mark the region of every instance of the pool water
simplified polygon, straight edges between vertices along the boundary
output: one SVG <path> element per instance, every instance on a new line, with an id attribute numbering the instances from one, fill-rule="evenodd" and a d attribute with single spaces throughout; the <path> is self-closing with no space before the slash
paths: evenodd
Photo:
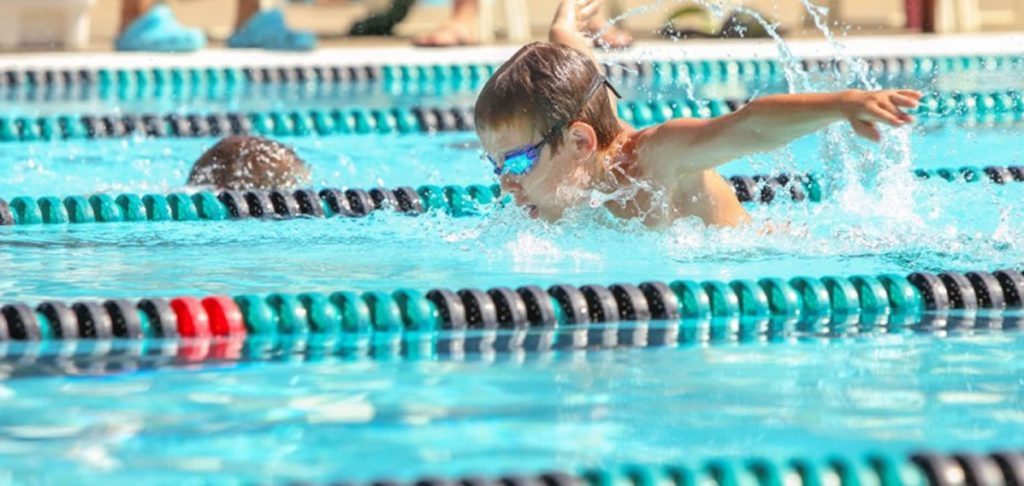
<path id="1" fill-rule="evenodd" d="M 394 479 L 599 467 L 620 464 L 692 464 L 704 457 L 824 458 L 827 454 L 861 454 L 867 451 L 903 453 L 924 448 L 983 451 L 1017 445 L 1024 428 L 1020 389 L 1024 374 L 1024 337 L 1017 331 L 926 333 L 871 331 L 851 337 L 776 337 L 770 342 L 706 342 L 636 349 L 624 338 L 617 349 L 604 349 L 596 339 L 585 349 L 437 357 L 381 359 L 356 356 L 285 357 L 282 361 L 248 361 L 187 367 L 169 365 L 118 372 L 71 374 L 66 359 L 57 376 L 45 371 L 9 380 L 0 389 L 6 405 L 0 428 L 1 468 L 16 476 L 32 473 L 43 482 L 94 481 L 126 485 L 141 478 L 171 485 L 199 475 L 208 484 L 242 484 L 299 481 Z M 625 326 L 612 332 L 632 334 L 638 328 Z M 658 327 L 639 327 L 653 336 Z"/>
<path id="2" fill-rule="evenodd" d="M 477 336 L 464 352 L 452 352 L 448 334 L 420 342 L 348 343 L 278 343 L 261 353 L 255 344 L 201 361 L 177 343 L 85 343 L 1 348 L 0 478 L 58 484 L 76 481 L 239 484 L 444 476 L 582 468 L 628 463 L 683 463 L 711 457 L 811 457 L 881 451 L 1014 449 L 1024 445 L 1023 338 L 1016 315 L 945 320 L 854 320 L 831 323 L 629 323 L 515 338 L 557 346 L 510 346 L 511 336 Z M 982 270 L 1019 267 L 1024 258 L 1024 195 L 1016 185 L 914 180 L 911 169 L 1024 164 L 1020 121 L 989 122 L 949 116 L 932 118 L 890 137 L 868 164 L 856 154 L 866 146 L 837 131 L 847 163 L 835 160 L 836 146 L 823 134 L 809 136 L 775 152 L 747 158 L 722 167 L 723 175 L 850 170 L 836 185 L 848 188 L 822 203 L 784 202 L 750 208 L 756 221 L 772 221 L 777 229 L 766 235 L 760 223 L 741 229 L 708 229 L 691 220 L 653 231 L 594 210 L 578 210 L 558 225 L 529 220 L 515 207 L 497 207 L 474 216 L 375 214 L 363 219 L 300 219 L 278 221 L 131 223 L 4 227 L 0 233 L 0 300 L 7 301 L 317 291 L 419 289 L 663 281 Z M 0 196 L 11 197 L 181 190 L 193 160 L 216 139 L 134 139 L 4 144 L 0 156 Z M 334 136 L 283 139 L 311 164 L 315 188 L 494 183 L 471 132 L 438 134 Z M 469 105 L 479 85 L 395 93 L 373 86 L 360 90 L 277 86 L 222 93 L 162 94 L 5 92 L 11 114 L 238 111 L 359 106 Z M 968 91 L 1015 88 L 1020 68 L 998 73 L 969 72 L 926 78 L 882 78 L 883 85 Z M 698 98 L 785 91 L 784 84 L 743 82 L 700 84 Z M 627 99 L 651 99 L 653 86 L 633 83 L 624 87 Z M 674 84 L 662 93 L 669 99 L 686 97 L 688 87 Z"/>
<path id="3" fill-rule="evenodd" d="M 787 222 L 788 229 L 763 237 L 760 226 L 729 230 L 707 229 L 686 220 L 662 231 L 649 231 L 634 224 L 608 221 L 601 212 L 581 211 L 566 223 L 551 225 L 526 219 L 512 206 L 482 216 L 455 218 L 439 214 L 413 217 L 381 212 L 363 220 L 349 219 L 138 224 L 130 223 L 8 228 L 0 246 L 11 248 L 2 258 L 12 277 L 0 285 L 0 295 L 7 299 L 161 296 L 186 294 L 270 292 L 285 289 L 308 291 L 457 287 L 535 284 L 640 282 L 646 280 L 759 278 L 764 276 L 829 275 L 1012 267 L 1022 260 L 1020 242 L 1023 195 L 1015 185 L 907 180 L 913 186 L 912 201 L 900 200 L 894 209 L 881 197 L 814 203 L 781 203 L 751 208 L 756 219 Z M 213 143 L 214 139 L 139 140 L 12 144 L 2 157 L 9 170 L 0 182 L 0 194 L 43 196 L 105 192 L 164 193 L 182 189 L 193 158 Z M 493 183 L 487 163 L 481 160 L 472 134 L 365 136 L 285 139 L 312 164 L 315 187 L 395 187 L 404 185 Z M 1018 163 L 1022 152 L 1016 141 L 1019 127 L 963 128 L 950 121 L 913 130 L 914 167 L 934 168 Z M 723 167 L 723 174 L 738 174 L 826 170 L 821 160 L 822 136 L 810 136 L 777 153 L 758 156 Z"/>

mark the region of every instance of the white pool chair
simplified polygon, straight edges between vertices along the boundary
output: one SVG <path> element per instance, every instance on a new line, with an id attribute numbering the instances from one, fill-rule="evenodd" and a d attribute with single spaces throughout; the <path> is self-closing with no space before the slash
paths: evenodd
<path id="1" fill-rule="evenodd" d="M 61 46 L 65 48 L 78 49 L 86 47 L 89 41 L 89 12 L 94 0 L 0 0 L 0 49 L 8 50 L 26 46 Z"/>
<path id="2" fill-rule="evenodd" d="M 982 2 L 978 0 L 938 0 L 936 5 L 937 11 L 936 30 L 940 32 L 974 32 L 982 30 L 986 26 L 993 26 L 1006 27 L 1019 25 L 1024 14 L 1024 0 L 1013 0 L 1013 2 L 1004 2 L 1004 8 L 982 8 Z"/>
<path id="3" fill-rule="evenodd" d="M 811 3 L 828 8 L 826 21 L 829 26 L 840 24 L 849 25 L 853 24 L 876 25 L 891 27 L 900 27 L 906 24 L 906 16 L 900 0 L 890 0 L 886 2 L 872 2 L 871 8 L 864 8 L 862 1 L 844 0 L 815 0 Z M 814 16 L 805 13 L 804 18 L 804 27 L 812 29 L 816 27 Z"/>
<path id="4" fill-rule="evenodd" d="M 505 9 L 506 29 L 508 40 L 515 42 L 524 42 L 530 39 L 531 35 L 530 20 L 526 0 L 479 0 L 479 6 L 478 11 L 479 19 L 480 39 L 482 43 L 492 43 L 495 39 L 495 4 L 503 1 Z"/>

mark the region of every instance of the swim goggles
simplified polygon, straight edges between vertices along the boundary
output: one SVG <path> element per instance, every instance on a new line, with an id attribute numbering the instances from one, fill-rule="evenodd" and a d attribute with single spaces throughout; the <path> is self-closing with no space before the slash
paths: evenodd
<path id="1" fill-rule="evenodd" d="M 561 130 L 567 126 L 577 117 L 587 104 L 596 94 L 601 87 L 608 87 L 616 97 L 621 99 L 621 96 L 604 75 L 598 75 L 594 80 L 590 88 L 569 119 L 558 123 L 545 133 L 538 143 L 506 152 L 501 158 L 501 164 L 488 154 L 485 154 L 486 158 L 494 167 L 494 172 L 497 177 L 508 174 L 522 176 L 530 172 L 539 159 L 543 146 L 551 141 Z"/>

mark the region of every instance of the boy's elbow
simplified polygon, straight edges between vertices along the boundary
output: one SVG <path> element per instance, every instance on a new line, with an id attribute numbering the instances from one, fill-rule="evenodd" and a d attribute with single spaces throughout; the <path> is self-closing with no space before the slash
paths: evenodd
<path id="1" fill-rule="evenodd" d="M 766 125 L 763 120 L 759 120 L 757 115 L 763 104 L 756 99 L 733 112 L 719 118 L 723 119 L 722 129 L 718 135 L 725 139 L 724 143 L 742 152 L 737 157 L 774 149 L 778 144 L 777 137 L 773 135 L 771 126 Z"/>
<path id="2" fill-rule="evenodd" d="M 551 27 L 549 30 L 548 37 L 549 42 L 573 47 L 569 41 L 566 40 L 572 38 L 572 33 L 567 31 L 566 29 L 561 26 L 556 25 Z"/>

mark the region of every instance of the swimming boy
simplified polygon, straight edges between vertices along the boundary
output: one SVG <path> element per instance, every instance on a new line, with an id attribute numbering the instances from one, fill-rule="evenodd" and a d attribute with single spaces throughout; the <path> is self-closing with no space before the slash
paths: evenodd
<path id="1" fill-rule="evenodd" d="M 713 168 L 745 155 L 771 150 L 837 121 L 847 120 L 859 136 L 876 142 L 881 138 L 876 123 L 899 127 L 914 120 L 901 109 L 916 107 L 922 94 L 912 90 L 846 91 L 831 93 L 774 95 L 758 98 L 733 113 L 710 119 L 677 119 L 638 131 L 618 119 L 609 91 L 615 92 L 599 70 L 582 30 L 604 0 L 561 0 L 549 33 L 549 42 L 536 42 L 523 47 L 494 74 L 481 91 L 475 106 L 477 132 L 505 192 L 512 194 L 516 203 L 528 209 L 531 216 L 551 221 L 561 218 L 566 209 L 593 201 L 590 205 L 601 205 L 620 218 L 639 218 L 650 227 L 666 226 L 678 219 L 695 215 L 709 225 L 734 226 L 750 220 L 731 187 Z M 617 196 L 606 202 L 589 198 L 596 191 Z"/>
<path id="2" fill-rule="evenodd" d="M 308 183 L 310 178 L 310 172 L 305 162 L 289 147 L 270 139 L 254 136 L 230 136 L 224 138 L 200 156 L 191 169 L 188 179 L 188 185 L 212 186 L 218 189 L 243 190 L 289 188 Z"/>

